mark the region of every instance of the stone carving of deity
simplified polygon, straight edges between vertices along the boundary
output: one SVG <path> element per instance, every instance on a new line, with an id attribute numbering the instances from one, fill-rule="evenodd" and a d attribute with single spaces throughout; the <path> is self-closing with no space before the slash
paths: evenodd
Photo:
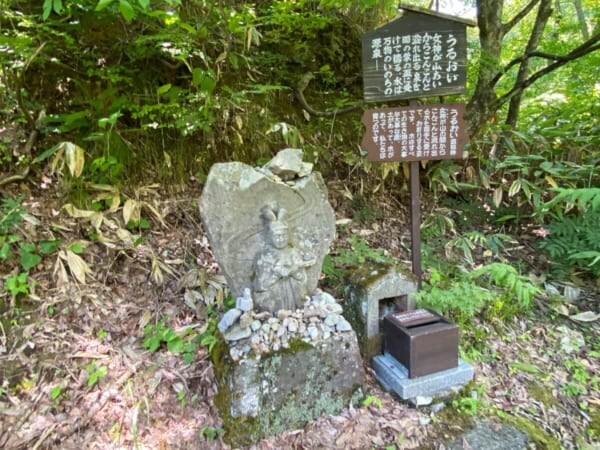
<path id="1" fill-rule="evenodd" d="M 291 310 L 301 307 L 304 300 L 308 294 L 306 268 L 313 266 L 316 262 L 315 258 L 311 255 L 301 252 L 292 242 L 286 219 L 286 210 L 275 203 L 262 207 L 261 214 L 264 224 L 264 241 L 263 250 L 259 252 L 254 261 L 253 272 L 253 296 L 255 307 L 259 310 L 265 310 L 274 313 L 282 309 Z"/>

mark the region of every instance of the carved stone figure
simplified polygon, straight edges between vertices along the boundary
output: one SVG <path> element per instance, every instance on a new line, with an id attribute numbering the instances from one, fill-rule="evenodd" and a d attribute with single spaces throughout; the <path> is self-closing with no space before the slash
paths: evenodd
<path id="1" fill-rule="evenodd" d="M 316 262 L 315 258 L 307 253 L 301 253 L 293 244 L 290 239 L 290 235 L 286 218 L 287 211 L 274 202 L 261 208 L 261 216 L 265 224 L 264 235 L 265 242 L 264 249 L 256 257 L 254 263 L 253 296 L 257 309 L 275 312 L 281 309 L 293 310 L 301 306 L 305 296 L 309 294 L 307 283 L 306 268 L 313 266 Z"/>
<path id="2" fill-rule="evenodd" d="M 245 289 L 250 287 L 256 310 L 263 310 L 275 313 L 281 308 L 292 309 L 307 295 L 311 295 L 317 288 L 323 260 L 335 235 L 335 215 L 327 199 L 327 192 L 321 175 L 317 172 L 311 172 L 309 163 L 301 163 L 301 150 L 287 149 L 281 151 L 266 167 L 256 168 L 237 162 L 215 164 L 211 169 L 200 200 L 200 213 L 212 250 L 234 298 L 242 297 Z M 270 212 L 260 213 L 266 205 L 270 207 Z M 267 300 L 268 292 L 273 297 Z M 281 239 L 285 244 L 278 244 Z M 289 276 L 282 276 L 287 271 Z"/>

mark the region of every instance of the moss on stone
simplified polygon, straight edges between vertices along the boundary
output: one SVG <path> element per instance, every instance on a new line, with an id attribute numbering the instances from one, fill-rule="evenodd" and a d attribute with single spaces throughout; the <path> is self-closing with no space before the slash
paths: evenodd
<path id="1" fill-rule="evenodd" d="M 370 262 L 370 261 L 348 272 L 345 278 L 346 284 L 351 285 L 360 286 L 365 289 L 370 287 L 382 278 L 394 272 L 400 273 L 409 281 L 417 282 L 418 278 L 414 274 L 403 267 L 388 263 L 376 262 Z"/>
<path id="2" fill-rule="evenodd" d="M 472 414 L 468 414 L 458 408 L 452 407 L 445 407 L 438 414 L 439 419 L 436 423 L 436 427 L 441 431 L 443 428 L 446 432 L 451 429 L 456 430 L 465 430 L 473 428 L 475 424 L 476 415 Z"/>
<path id="3" fill-rule="evenodd" d="M 506 420 L 518 429 L 527 434 L 529 438 L 536 446 L 538 448 L 549 450 L 560 450 L 561 446 L 558 439 L 548 433 L 532 421 L 520 416 L 510 416 L 506 415 Z"/>
<path id="4" fill-rule="evenodd" d="M 363 358 L 367 360 L 369 355 L 373 355 L 368 351 L 372 348 L 366 341 L 366 323 L 362 313 L 359 299 L 365 297 L 365 289 L 355 285 L 347 285 L 345 294 L 346 298 L 343 311 L 343 316 L 350 324 L 356 334 L 360 351 Z"/>
<path id="5" fill-rule="evenodd" d="M 543 404 L 547 407 L 551 407 L 557 405 L 558 401 L 553 395 L 550 387 L 544 385 L 533 381 L 529 381 L 527 386 L 527 390 L 530 396 Z"/>
<path id="6" fill-rule="evenodd" d="M 361 288 L 366 289 L 371 286 L 376 282 L 389 273 L 390 270 L 398 270 L 394 265 L 387 263 L 368 262 L 351 270 L 346 276 L 346 284 L 351 285 L 360 286 Z"/>
<path id="7" fill-rule="evenodd" d="M 589 436 L 596 439 L 600 439 L 600 409 L 595 409 L 590 415 L 591 420 L 589 425 L 586 431 Z"/>
<path id="8" fill-rule="evenodd" d="M 275 352 L 275 351 L 268 352 L 261 354 L 261 358 L 268 358 L 273 355 L 278 354 L 276 355 L 294 354 L 300 351 L 310 350 L 308 349 L 315 348 L 311 344 L 298 337 L 294 337 L 288 340 L 288 347 L 282 347 Z"/>
<path id="9" fill-rule="evenodd" d="M 211 354 L 218 385 L 218 391 L 214 401 L 220 412 L 225 432 L 224 440 L 233 446 L 246 446 L 267 436 L 277 434 L 287 429 L 303 426 L 306 422 L 322 415 L 337 414 L 345 405 L 362 397 L 362 387 L 360 383 L 340 391 L 333 380 L 340 372 L 336 370 L 335 347 L 326 349 L 314 346 L 299 339 L 292 339 L 288 348 L 262 355 L 258 363 L 260 393 L 258 398 L 259 412 L 256 416 L 232 416 L 232 412 L 239 409 L 240 386 L 245 384 L 233 382 L 235 376 L 249 373 L 239 369 L 244 364 L 240 361 L 234 363 L 229 356 L 229 345 L 220 337 Z"/>
<path id="10" fill-rule="evenodd" d="M 219 388 L 214 400 L 217 407 L 223 415 L 223 411 L 227 411 L 231 400 L 231 392 L 228 385 L 225 381 L 228 377 L 232 362 L 229 353 L 229 346 L 220 333 L 217 332 L 217 340 L 210 353 L 211 361 L 213 365 L 213 369 Z"/>

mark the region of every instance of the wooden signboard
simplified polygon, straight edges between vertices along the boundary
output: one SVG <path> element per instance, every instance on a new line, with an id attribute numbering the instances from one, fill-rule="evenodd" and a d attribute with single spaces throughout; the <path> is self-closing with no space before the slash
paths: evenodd
<path id="1" fill-rule="evenodd" d="M 401 17 L 381 27 L 364 34 L 362 41 L 362 57 L 364 96 L 365 102 L 375 102 L 464 93 L 466 83 L 466 21 L 439 14 L 424 13 L 415 8 L 406 9 Z"/>
<path id="2" fill-rule="evenodd" d="M 465 104 L 453 103 L 366 110 L 363 115 L 362 122 L 367 129 L 362 141 L 362 148 L 367 151 L 367 161 L 411 161 L 453 159 L 459 159 L 463 157 L 462 148 L 468 141 L 466 130 L 467 125 L 463 117 L 465 110 Z"/>

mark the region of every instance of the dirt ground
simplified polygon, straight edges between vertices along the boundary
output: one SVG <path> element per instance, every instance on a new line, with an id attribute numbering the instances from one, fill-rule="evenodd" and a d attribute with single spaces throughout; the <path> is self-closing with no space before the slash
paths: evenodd
<path id="1" fill-rule="evenodd" d="M 0 448 L 7 449 L 186 449 L 229 449 L 222 436 L 222 422 L 213 400 L 217 387 L 205 345 L 195 348 L 187 365 L 181 353 L 168 351 L 164 344 L 153 353 L 143 346 L 145 326 L 162 324 L 185 336 L 203 332 L 210 316 L 227 293 L 200 223 L 196 202 L 201 190 L 196 184 L 184 196 L 163 194 L 157 186 L 140 191 L 133 208 L 138 207 L 151 224 L 150 228 L 129 230 L 123 226 L 123 208 L 93 216 L 65 207 L 51 188 L 26 190 L 27 186 L 13 185 L 7 195 L 25 194 L 24 201 L 33 220 L 28 220 L 22 232 L 33 239 L 61 238 L 60 252 L 46 257 L 30 275 L 30 298 L 13 302 L 5 292 L 0 335 Z M 568 319 L 574 311 L 598 309 L 597 293 L 585 286 L 579 298 L 557 308 L 539 299 L 533 312 L 507 321 L 480 322 L 462 338 L 486 340 L 463 355 L 475 368 L 475 381 L 458 397 L 446 401 L 442 411 L 408 406 L 384 391 L 375 379 L 371 368 L 365 363 L 370 401 L 349 406 L 336 416 L 320 417 L 302 428 L 264 439 L 250 448 L 345 449 L 421 448 L 444 449 L 446 441 L 464 432 L 478 415 L 491 416 L 498 422 L 516 418 L 529 426 L 535 448 L 555 448 L 545 437 L 553 436 L 563 448 L 599 448 L 600 390 L 598 375 L 600 342 L 598 320 L 589 322 Z M 381 205 L 384 215 L 367 226 L 349 222 L 335 245 L 343 246 L 351 235 L 363 235 L 371 244 L 408 266 L 407 246 L 410 242 L 405 205 L 401 201 Z M 342 199 L 331 195 L 339 219 L 347 218 Z M 527 243 L 521 245 L 522 258 L 537 259 Z M 66 251 L 75 244 L 84 249 L 80 253 Z"/>

